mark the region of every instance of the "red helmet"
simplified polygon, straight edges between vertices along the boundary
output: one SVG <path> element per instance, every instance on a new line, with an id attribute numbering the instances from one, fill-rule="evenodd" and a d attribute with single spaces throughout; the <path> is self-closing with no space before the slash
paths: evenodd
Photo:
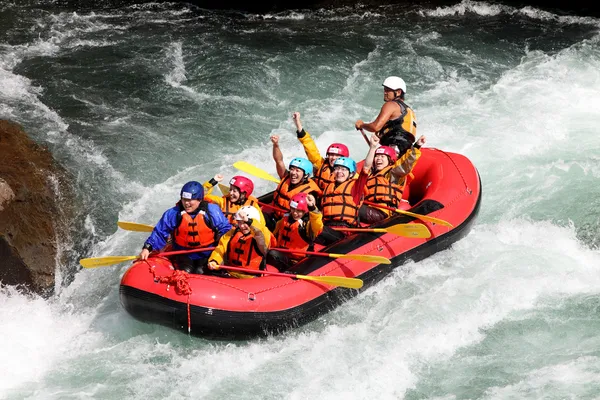
<path id="1" fill-rule="evenodd" d="M 307 194 L 303 192 L 295 195 L 291 198 L 290 203 L 290 208 L 295 208 L 302 211 L 307 212 L 308 212 L 307 198 Z"/>
<path id="2" fill-rule="evenodd" d="M 334 143 L 329 146 L 327 150 L 327 154 L 330 154 L 328 153 L 339 155 L 345 157 L 349 157 L 349 151 L 347 146 L 343 144 L 339 143 Z"/>
<path id="3" fill-rule="evenodd" d="M 384 154 L 388 156 L 390 160 L 391 163 L 395 163 L 397 159 L 396 151 L 392 148 L 388 146 L 381 146 L 375 150 L 375 155 L 380 154 Z"/>
<path id="4" fill-rule="evenodd" d="M 250 179 L 243 176 L 233 176 L 230 181 L 229 184 L 238 188 L 241 193 L 245 192 L 246 196 L 250 196 L 252 193 L 254 189 L 254 185 L 252 181 Z"/>

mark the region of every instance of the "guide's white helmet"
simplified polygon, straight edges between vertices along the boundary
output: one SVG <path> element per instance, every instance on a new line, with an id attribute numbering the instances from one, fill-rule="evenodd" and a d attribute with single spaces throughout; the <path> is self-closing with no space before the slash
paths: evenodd
<path id="1" fill-rule="evenodd" d="M 387 78 L 383 81 L 383 86 L 388 88 L 392 90 L 402 90 L 403 93 L 406 93 L 406 85 L 405 81 L 401 78 L 396 76 L 391 76 Z"/>

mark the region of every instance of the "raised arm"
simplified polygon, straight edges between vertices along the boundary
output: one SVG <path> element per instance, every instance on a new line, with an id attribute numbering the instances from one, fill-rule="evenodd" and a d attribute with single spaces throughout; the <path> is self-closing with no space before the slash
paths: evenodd
<path id="1" fill-rule="evenodd" d="M 292 116 L 297 128 L 296 134 L 298 139 L 303 146 L 306 155 L 317 171 L 323 165 L 324 159 L 321 155 L 314 141 L 308 132 L 304 131 L 300 118 L 300 112 L 294 112 Z"/>
<path id="2" fill-rule="evenodd" d="M 278 175 L 280 179 L 284 179 L 286 171 L 286 167 L 283 159 L 283 155 L 279 147 L 279 135 L 274 135 L 270 137 L 273 147 L 273 158 L 275 162 Z"/>
<path id="3" fill-rule="evenodd" d="M 376 149 L 379 147 L 379 143 L 380 139 L 379 138 L 376 134 L 372 134 L 370 140 L 370 147 L 363 166 L 363 172 L 367 173 L 368 175 L 371 171 L 372 166 Z"/>

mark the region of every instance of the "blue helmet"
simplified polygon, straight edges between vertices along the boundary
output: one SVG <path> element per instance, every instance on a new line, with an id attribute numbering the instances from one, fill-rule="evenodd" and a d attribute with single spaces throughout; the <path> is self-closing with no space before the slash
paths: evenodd
<path id="1" fill-rule="evenodd" d="M 356 171 L 356 163 L 353 159 L 346 157 L 340 157 L 336 159 L 334 163 L 334 167 L 340 165 L 349 169 L 350 173 L 350 174 L 354 174 Z"/>
<path id="2" fill-rule="evenodd" d="M 290 163 L 288 168 L 295 167 L 296 167 L 304 171 L 305 175 L 305 177 L 307 177 L 311 174 L 313 170 L 313 166 L 312 164 L 308 159 L 304 158 L 296 157 Z"/>
<path id="3" fill-rule="evenodd" d="M 198 199 L 202 200 L 204 197 L 204 191 L 203 187 L 199 182 L 195 181 L 190 181 L 183 186 L 181 190 L 180 197 L 183 199 Z"/>

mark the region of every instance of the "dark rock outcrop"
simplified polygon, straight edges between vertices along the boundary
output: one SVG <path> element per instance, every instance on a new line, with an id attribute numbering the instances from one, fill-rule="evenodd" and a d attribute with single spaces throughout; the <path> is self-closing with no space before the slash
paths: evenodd
<path id="1" fill-rule="evenodd" d="M 56 266 L 59 259 L 57 242 L 69 232 L 66 223 L 67 215 L 72 209 L 72 192 L 67 172 L 57 164 L 48 150 L 32 141 L 19 125 L 0 119 L 0 282 L 9 285 L 22 285 L 38 293 L 49 294 L 53 291 Z"/>

